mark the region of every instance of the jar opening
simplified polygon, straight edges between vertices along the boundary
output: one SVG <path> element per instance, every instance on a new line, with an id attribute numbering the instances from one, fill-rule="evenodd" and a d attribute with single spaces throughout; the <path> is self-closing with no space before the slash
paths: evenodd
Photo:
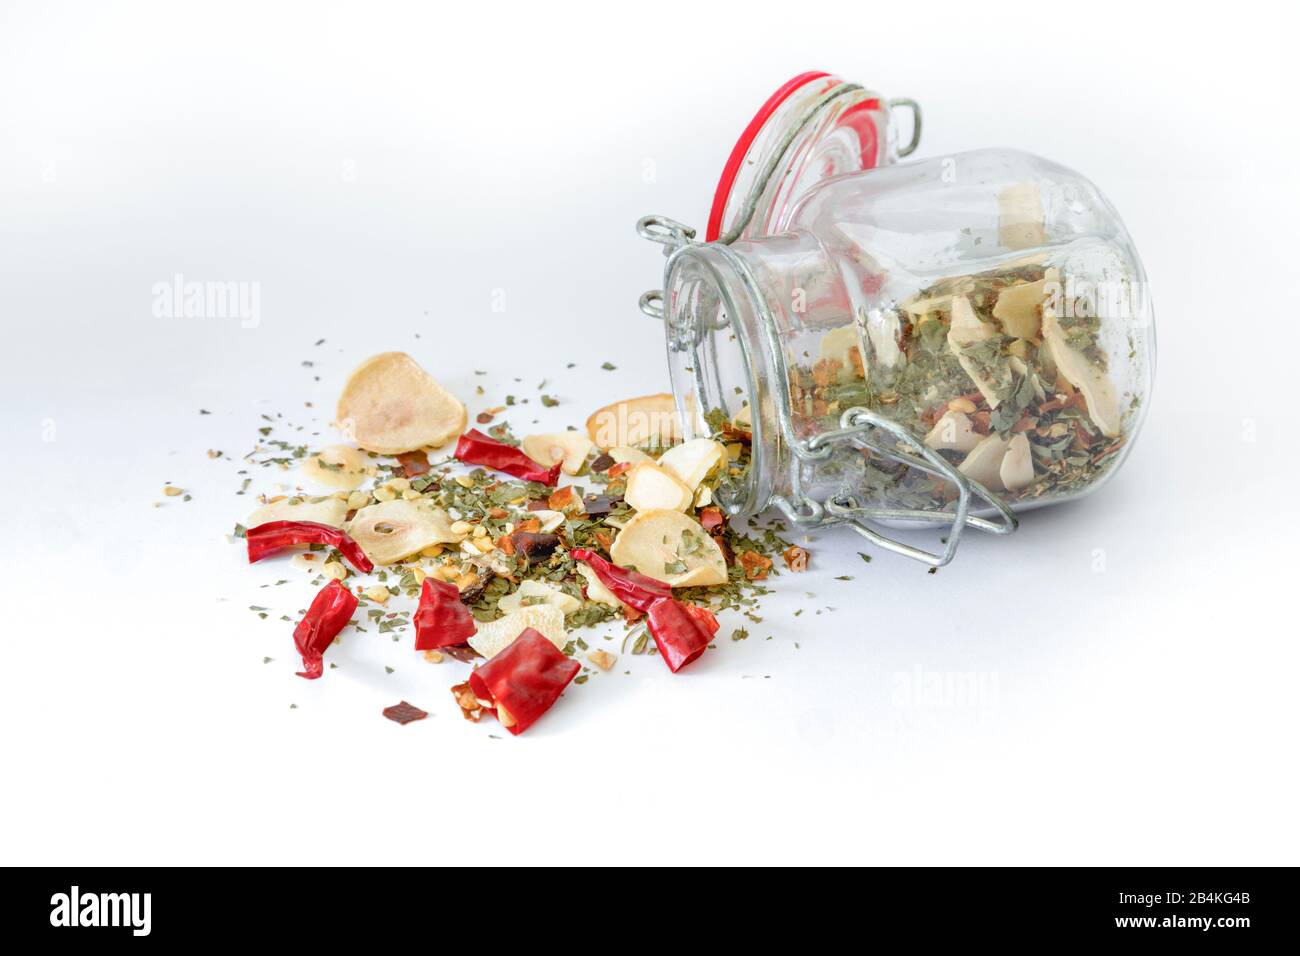
<path id="1" fill-rule="evenodd" d="M 714 492 L 716 503 L 732 516 L 748 516 L 766 507 L 770 481 L 764 437 L 769 425 L 761 411 L 765 370 L 753 347 L 757 316 L 752 302 L 717 246 L 692 246 L 679 252 L 669 266 L 665 323 L 670 375 L 685 438 L 712 437 L 729 444 L 745 441 L 752 450 L 746 465 L 723 481 Z"/>

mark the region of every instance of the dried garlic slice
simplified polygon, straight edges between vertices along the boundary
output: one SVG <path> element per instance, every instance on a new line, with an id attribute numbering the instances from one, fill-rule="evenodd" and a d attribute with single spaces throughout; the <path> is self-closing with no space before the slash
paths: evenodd
<path id="1" fill-rule="evenodd" d="M 600 580 L 594 571 L 586 563 L 578 563 L 576 567 L 579 574 L 584 578 L 587 598 L 591 601 L 615 608 L 622 608 L 622 604 L 606 586 Z"/>
<path id="2" fill-rule="evenodd" d="M 1029 340 L 1038 338 L 1040 327 L 1040 308 L 1046 302 L 1048 286 L 1059 282 L 1059 273 L 1054 269 L 1048 269 L 1043 280 L 1012 286 L 1002 290 L 992 310 L 993 317 L 998 320 L 1004 332 L 1013 338 Z"/>
<path id="3" fill-rule="evenodd" d="M 620 446 L 637 446 L 651 443 L 667 445 L 680 440 L 681 432 L 674 398 L 669 392 L 615 402 L 598 410 L 587 419 L 586 428 L 589 437 L 599 447 L 606 450 Z"/>
<path id="4" fill-rule="evenodd" d="M 645 461 L 654 461 L 652 457 L 640 449 L 629 446 L 616 446 L 606 451 L 616 463 L 629 463 L 636 464 Z"/>
<path id="5" fill-rule="evenodd" d="M 1086 402 L 1089 416 L 1108 438 L 1120 435 L 1120 412 L 1113 384 L 1107 374 L 1096 367 L 1080 352 L 1068 345 L 1064 331 L 1051 308 L 1045 306 L 1043 310 L 1042 332 L 1044 342 L 1059 374 L 1082 393 Z"/>
<path id="6" fill-rule="evenodd" d="M 1006 186 L 998 192 L 997 201 L 999 214 L 998 225 L 998 236 L 1000 244 L 1010 249 L 1025 249 L 1043 245 L 1046 241 L 1042 196 L 1038 183 L 1027 181 Z"/>
<path id="7" fill-rule="evenodd" d="M 498 607 L 505 612 L 513 612 L 522 608 L 543 605 L 554 606 L 566 615 L 578 610 L 582 605 L 580 600 L 566 593 L 554 585 L 540 581 L 531 579 L 523 581 L 515 591 L 501 598 L 498 602 Z"/>
<path id="8" fill-rule="evenodd" d="M 546 467 L 550 467 L 557 463 L 561 463 L 561 469 L 567 475 L 578 475 L 595 443 L 582 433 L 565 431 L 558 433 L 526 436 L 521 442 L 521 450 L 529 457 Z"/>
<path id="9" fill-rule="evenodd" d="M 958 467 L 963 474 L 992 491 L 1005 490 L 1000 473 L 1001 465 L 1007 449 L 1007 441 L 995 433 L 985 437 L 975 446 Z"/>
<path id="10" fill-rule="evenodd" d="M 847 382 L 856 377 L 857 368 L 865 368 L 865 358 L 861 352 L 861 342 L 856 326 L 849 324 L 829 331 L 821 336 L 819 343 L 819 362 L 836 363 L 836 379 L 841 382 Z M 859 361 L 853 361 L 856 354 Z"/>
<path id="11" fill-rule="evenodd" d="M 658 460 L 658 465 L 672 474 L 693 491 L 713 472 L 723 466 L 727 459 L 726 449 L 721 443 L 709 438 L 696 438 L 676 446 L 663 453 Z"/>
<path id="12" fill-rule="evenodd" d="M 973 450 L 980 442 L 982 437 L 974 429 L 968 415 L 960 411 L 946 411 L 937 421 L 935 425 L 925 437 L 924 442 L 929 448 L 952 450 L 967 453 Z"/>
<path id="13" fill-rule="evenodd" d="M 375 564 L 388 565 L 437 544 L 461 542 L 466 536 L 452 531 L 450 518 L 444 510 L 423 501 L 414 501 L 401 498 L 368 506 L 358 511 L 345 529 Z"/>
<path id="14" fill-rule="evenodd" d="M 568 641 L 564 623 L 564 615 L 560 609 L 551 605 L 524 606 L 490 623 L 477 623 L 477 632 L 466 641 L 475 651 L 484 657 L 490 659 L 510 645 L 524 630 L 531 627 L 539 632 L 554 644 L 558 649 L 563 650 Z"/>
<path id="15" fill-rule="evenodd" d="M 313 481 L 335 489 L 352 491 L 357 488 L 375 472 L 370 460 L 363 451 L 344 445 L 332 445 L 305 459 L 301 466 L 303 475 Z"/>
<path id="16" fill-rule="evenodd" d="M 461 402 L 428 374 L 411 356 L 401 352 L 386 352 L 367 359 L 352 372 L 345 384 L 336 409 L 336 424 L 364 449 L 383 454 L 398 454 L 426 447 L 439 447 L 464 430 L 467 420 L 467 410 Z"/>
<path id="17" fill-rule="evenodd" d="M 658 509 L 638 513 L 623 527 L 610 548 L 610 556 L 614 563 L 624 567 L 631 567 L 648 576 L 674 587 L 724 585 L 728 579 L 725 559 L 716 541 L 692 518 L 678 511 Z"/>
<path id="18" fill-rule="evenodd" d="M 624 498 L 628 505 L 638 511 L 666 509 L 684 512 L 694 501 L 694 490 L 670 471 L 653 462 L 643 462 L 634 466 L 628 473 Z"/>
<path id="19" fill-rule="evenodd" d="M 1002 483 L 1008 491 L 1016 492 L 1032 484 L 1035 479 L 1031 449 L 1027 436 L 1022 433 L 1014 435 L 1010 440 L 999 468 L 999 476 Z"/>

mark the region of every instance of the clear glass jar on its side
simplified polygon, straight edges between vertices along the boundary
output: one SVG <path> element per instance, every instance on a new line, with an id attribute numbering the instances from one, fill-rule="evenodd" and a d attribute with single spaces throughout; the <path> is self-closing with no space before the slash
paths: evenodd
<path id="1" fill-rule="evenodd" d="M 1142 421 L 1154 371 L 1154 330 L 1145 274 L 1133 244 L 1113 207 L 1087 179 L 1055 163 L 1018 151 L 985 150 L 832 178 L 813 186 L 771 226 L 773 235 L 700 245 L 683 236 L 667 263 L 663 296 L 672 384 L 688 434 L 750 435 L 749 468 L 719 489 L 717 499 L 733 515 L 749 515 L 775 504 L 804 526 L 848 522 L 882 546 L 940 565 L 951 559 L 963 527 L 1011 531 L 1014 512 L 1091 493 L 1124 461 Z M 894 540 L 879 529 L 900 522 L 944 523 L 953 527 L 946 550 L 933 554 Z"/>

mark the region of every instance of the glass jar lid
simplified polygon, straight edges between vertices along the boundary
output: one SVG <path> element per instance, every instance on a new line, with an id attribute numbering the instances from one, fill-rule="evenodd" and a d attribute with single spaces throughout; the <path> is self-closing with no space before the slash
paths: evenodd
<path id="1" fill-rule="evenodd" d="M 885 105 L 878 93 L 819 70 L 797 75 L 777 89 L 758 110 L 733 147 L 718 182 L 706 229 L 705 241 L 729 243 L 739 238 L 753 238 L 781 231 L 790 209 L 812 186 L 828 178 L 882 166 L 915 150 L 920 134 L 920 111 L 913 100 L 894 100 Z M 890 108 L 907 107 L 913 111 L 912 140 L 899 151 L 895 131 L 890 128 Z"/>

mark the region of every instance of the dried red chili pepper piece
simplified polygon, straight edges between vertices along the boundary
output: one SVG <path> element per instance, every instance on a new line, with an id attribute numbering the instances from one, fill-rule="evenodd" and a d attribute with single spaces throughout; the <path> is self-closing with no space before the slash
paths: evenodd
<path id="1" fill-rule="evenodd" d="M 655 642 L 661 656 L 671 671 L 675 673 L 682 667 L 699 657 L 708 646 L 719 626 L 715 616 L 707 608 L 662 597 L 650 606 L 647 616 L 648 629 Z"/>
<path id="2" fill-rule="evenodd" d="M 246 530 L 245 534 L 248 552 L 249 563 L 255 563 L 263 558 L 299 544 L 320 544 L 335 547 L 359 572 L 368 573 L 373 570 L 374 565 L 355 541 L 340 529 L 316 522 L 283 520 L 268 522 Z"/>
<path id="3" fill-rule="evenodd" d="M 426 719 L 428 713 L 403 700 L 396 705 L 385 708 L 381 713 L 388 719 L 403 725 L 418 720 Z"/>
<path id="4" fill-rule="evenodd" d="M 528 564 L 536 564 L 551 557 L 560 544 L 558 535 L 551 533 L 520 531 L 511 532 L 509 539 L 514 550 L 525 557 Z"/>
<path id="5" fill-rule="evenodd" d="M 415 647 L 417 651 L 434 650 L 464 643 L 476 633 L 476 626 L 470 611 L 461 600 L 458 588 L 453 584 L 426 578 L 423 583 L 417 608 L 412 618 L 415 631 Z"/>
<path id="6" fill-rule="evenodd" d="M 358 599 L 337 580 L 332 580 L 317 593 L 303 618 L 295 628 L 294 639 L 296 647 L 303 660 L 304 672 L 298 672 L 298 676 L 308 679 L 317 679 L 323 675 L 323 654 L 335 637 L 349 622 L 358 605 Z"/>
<path id="7" fill-rule="evenodd" d="M 552 486 L 556 485 L 561 468 L 560 462 L 547 468 L 526 455 L 517 448 L 491 438 L 476 429 L 471 429 L 460 436 L 453 456 L 466 464 L 481 465 L 526 480 Z"/>
<path id="8" fill-rule="evenodd" d="M 410 479 L 426 474 L 430 471 L 430 465 L 426 451 L 415 451 L 402 453 L 395 456 L 402 469 L 404 477 Z"/>
<path id="9" fill-rule="evenodd" d="M 493 713 L 505 728 L 515 735 L 522 733 L 553 705 L 581 668 L 578 661 L 570 659 L 534 628 L 525 628 L 513 642 L 470 675 L 469 684 L 476 702 Z"/>
<path id="10" fill-rule="evenodd" d="M 604 517 L 611 513 L 616 503 L 613 497 L 606 495 L 588 495 L 583 502 L 587 517 Z"/>
<path id="11" fill-rule="evenodd" d="M 724 522 L 724 516 L 720 509 L 716 507 L 705 507 L 699 511 L 698 516 L 699 523 L 707 531 L 712 532 L 713 530 L 722 526 Z"/>
<path id="12" fill-rule="evenodd" d="M 658 599 L 671 597 L 671 588 L 666 584 L 632 570 L 619 567 L 588 549 L 580 548 L 569 552 L 573 559 L 588 564 L 601 582 L 624 604 L 644 613 Z"/>

